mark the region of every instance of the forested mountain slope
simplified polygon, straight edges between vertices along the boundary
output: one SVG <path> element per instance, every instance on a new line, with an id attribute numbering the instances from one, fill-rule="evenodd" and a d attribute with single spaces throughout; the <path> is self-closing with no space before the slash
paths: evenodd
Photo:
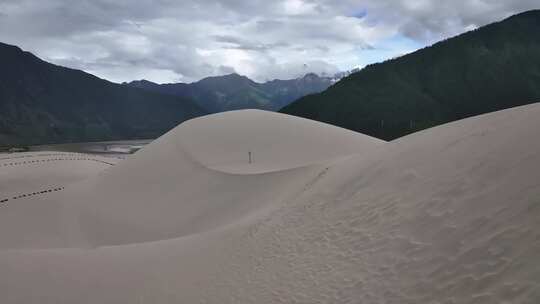
<path id="1" fill-rule="evenodd" d="M 405 56 L 382 63 L 368 66 L 364 69 L 342 80 L 322 93 L 306 96 L 283 108 L 281 112 L 329 123 L 383 139 L 390 140 L 423 129 L 451 121 L 475 115 L 540 101 L 540 9 L 519 14 L 504 20 L 438 43 L 434 45 Z"/>
<path id="2" fill-rule="evenodd" d="M 87 73 L 47 63 L 28 52 L 24 52 L 17 47 L 0 43 L 0 145 L 27 144 L 118 139 L 147 138 L 157 137 L 185 120 L 207 112 L 187 98 L 175 97 L 124 86 L 101 79 Z"/>

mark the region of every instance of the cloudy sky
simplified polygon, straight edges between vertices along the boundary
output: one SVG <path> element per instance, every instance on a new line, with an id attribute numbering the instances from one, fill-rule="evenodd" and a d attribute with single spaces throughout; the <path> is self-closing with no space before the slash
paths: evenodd
<path id="1" fill-rule="evenodd" d="M 332 74 L 404 54 L 439 40 L 506 17 L 515 13 L 540 7 L 538 0 L 286 0 L 37 0 L 0 0 L 0 42 L 17 45 L 50 62 L 87 71 L 103 78 L 118 82 L 144 78 L 157 82 L 190 82 L 209 76 L 237 72 L 259 81 L 294 78 L 309 72 Z"/>

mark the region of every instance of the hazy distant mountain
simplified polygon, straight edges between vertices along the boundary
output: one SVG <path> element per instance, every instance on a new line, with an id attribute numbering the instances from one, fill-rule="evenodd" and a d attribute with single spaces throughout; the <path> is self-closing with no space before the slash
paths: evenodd
<path id="1" fill-rule="evenodd" d="M 369 66 L 364 69 L 345 78 L 320 94 L 307 96 L 285 107 L 282 112 L 325 122 L 384 139 L 391 139 L 435 125 L 479 114 L 534 102 L 540 101 L 540 10 L 534 10 L 514 16 L 502 21 L 436 44 L 432 46 L 400 58 Z"/>
<path id="2" fill-rule="evenodd" d="M 162 84 L 157 84 L 146 80 L 134 81 L 129 83 L 125 83 L 125 85 L 149 90 L 162 93 L 190 98 L 196 102 L 202 107 L 211 112 L 220 112 L 229 110 L 246 109 L 254 109 L 277 110 L 291 102 L 301 97 L 309 94 L 321 92 L 328 88 L 335 80 L 329 77 L 319 77 L 318 75 L 310 73 L 300 78 L 288 80 L 274 80 L 263 83 L 257 83 L 244 76 L 233 74 L 222 76 L 204 78 L 200 81 L 188 84 L 184 83 Z"/>
<path id="3" fill-rule="evenodd" d="M 94 140 L 144 138 L 156 137 L 175 126 L 182 121 L 206 113 L 202 108 L 186 98 L 169 96 L 112 83 L 81 71 L 50 64 L 14 46 L 0 43 L 0 145 L 15 144 L 30 144 L 52 142 L 87 141 Z"/>

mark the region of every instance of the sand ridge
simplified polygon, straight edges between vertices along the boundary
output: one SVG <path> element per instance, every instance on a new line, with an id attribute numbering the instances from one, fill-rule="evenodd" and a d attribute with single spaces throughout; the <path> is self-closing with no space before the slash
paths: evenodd
<path id="1" fill-rule="evenodd" d="M 540 210 L 539 206 L 540 144 L 532 140 L 540 127 L 540 103 L 462 120 L 424 131 L 387 143 L 345 130 L 284 115 L 259 111 L 238 111 L 205 117 L 186 122 L 114 167 L 75 183 L 59 193 L 22 202 L 25 210 L 9 210 L 11 217 L 0 209 L 1 224 L 22 234 L 0 233 L 0 291 L 6 303 L 425 303 L 535 303 L 540 296 L 540 270 L 534 266 L 540 251 Z M 42 212 L 35 222 L 5 222 L 10 218 L 25 219 L 38 208 Z M 262 164 L 251 169 L 246 163 L 246 150 L 252 150 L 254 160 Z M 333 139 L 323 142 L 322 133 Z"/>

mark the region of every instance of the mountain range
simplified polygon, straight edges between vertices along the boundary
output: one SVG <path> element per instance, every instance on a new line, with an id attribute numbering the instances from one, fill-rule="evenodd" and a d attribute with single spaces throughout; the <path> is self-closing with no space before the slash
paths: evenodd
<path id="1" fill-rule="evenodd" d="M 144 80 L 121 84 L 112 83 L 84 72 L 51 64 L 15 46 L 0 43 L 0 145 L 32 144 L 142 138 L 155 138 L 185 120 L 210 113 L 247 108 L 273 110 L 328 123 L 386 140 L 390 140 L 443 123 L 489 112 L 540 101 L 540 10 L 525 12 L 438 43 L 410 54 L 381 63 L 370 65 L 356 72 L 343 74 L 344 78 L 336 82 L 335 77 L 322 77 L 312 74 L 290 80 L 276 80 L 259 83 L 237 74 L 206 78 L 194 83 L 157 84 Z"/>
<path id="2" fill-rule="evenodd" d="M 136 88 L 123 86 L 99 78 L 85 72 L 51 64 L 15 46 L 0 43 L 0 145 L 30 144 L 139 138 L 155 138 L 187 119 L 206 114 L 205 110 L 187 98 L 159 94 Z"/>
<path id="3" fill-rule="evenodd" d="M 194 83 L 158 84 L 144 80 L 121 84 L 113 83 L 82 71 L 51 64 L 15 46 L 0 43 L 0 118 L 0 146 L 93 141 L 124 139 L 156 138 L 185 120 L 210 113 L 249 108 L 271 110 L 277 110 L 298 98 L 307 94 L 321 92 L 331 85 L 336 79 L 309 74 L 297 79 L 287 80 L 275 80 L 263 83 L 257 83 L 244 76 L 236 74 L 206 78 Z"/>
<path id="4" fill-rule="evenodd" d="M 262 83 L 256 82 L 246 77 L 235 73 L 229 75 L 210 77 L 191 83 L 180 83 L 158 84 L 145 80 L 133 81 L 124 85 L 143 89 L 169 95 L 178 96 L 190 99 L 209 112 L 221 112 L 230 110 L 249 109 L 261 109 L 275 111 L 280 109 L 295 100 L 305 95 L 322 92 L 335 82 L 336 78 L 326 77 L 321 77 L 313 73 L 309 73 L 302 77 L 288 80 L 274 80 Z"/>
<path id="5" fill-rule="evenodd" d="M 371 65 L 343 79 L 322 93 L 306 96 L 283 108 L 282 112 L 332 124 L 377 137 L 388 140 L 440 124 L 484 113 L 540 101 L 540 10 L 533 10 L 516 15 L 506 19 L 444 41 L 402 57 L 377 64 Z"/>

